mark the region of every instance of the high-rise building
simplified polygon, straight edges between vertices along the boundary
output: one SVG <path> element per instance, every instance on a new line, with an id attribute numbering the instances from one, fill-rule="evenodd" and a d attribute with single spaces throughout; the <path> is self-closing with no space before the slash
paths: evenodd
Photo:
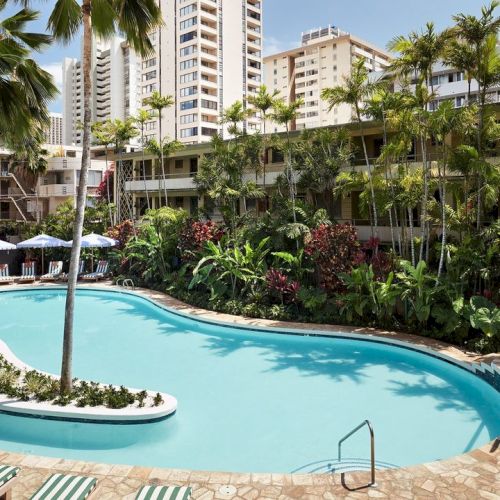
<path id="1" fill-rule="evenodd" d="M 220 122 L 221 111 L 239 100 L 245 103 L 248 96 L 256 92 L 262 81 L 262 18 L 261 0 L 161 0 L 161 7 L 165 23 L 163 27 L 150 35 L 155 48 L 155 54 L 142 60 L 141 99 L 147 98 L 155 89 L 164 96 L 172 95 L 176 105 L 162 111 L 162 135 L 177 139 L 184 143 L 197 143 L 209 141 L 212 135 L 225 132 Z M 158 120 L 154 119 L 146 124 L 147 139 L 159 136 Z M 259 129 L 258 117 L 250 117 L 244 125 L 250 131 Z"/>
<path id="2" fill-rule="evenodd" d="M 63 118 L 61 113 L 50 112 L 50 124 L 45 133 L 45 143 L 52 145 L 63 145 Z"/>
<path id="3" fill-rule="evenodd" d="M 372 44 L 341 30 L 336 27 L 330 26 L 302 33 L 301 45 L 297 48 L 264 57 L 265 84 L 270 91 L 278 90 L 288 104 L 302 97 L 304 102 L 296 122 L 291 125 L 294 130 L 346 123 L 352 122 L 352 110 L 349 105 L 341 104 L 329 110 L 328 103 L 321 99 L 321 93 L 324 88 L 342 85 L 344 78 L 350 75 L 354 58 L 365 58 L 367 69 L 371 72 L 382 70 L 388 66 L 391 57 L 388 53 Z M 268 125 L 267 130 L 283 131 L 284 127 L 273 123 Z"/>
<path id="4" fill-rule="evenodd" d="M 140 59 L 122 38 L 114 37 L 108 40 L 94 40 L 92 58 L 92 78 L 93 84 L 92 107 L 92 118 L 93 122 L 111 119 L 119 119 L 123 120 L 135 114 L 140 105 L 139 92 L 140 70 Z M 81 127 L 83 120 L 83 88 L 82 65 L 80 60 L 66 58 L 63 63 L 63 142 L 67 145 L 81 145 L 83 138 Z"/>

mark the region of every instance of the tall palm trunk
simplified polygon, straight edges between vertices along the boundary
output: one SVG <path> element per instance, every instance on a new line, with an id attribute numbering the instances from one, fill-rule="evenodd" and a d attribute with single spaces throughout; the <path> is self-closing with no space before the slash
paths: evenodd
<path id="1" fill-rule="evenodd" d="M 371 228 L 372 237 L 378 237 L 378 215 L 377 211 L 375 195 L 373 183 L 372 172 L 370 161 L 368 155 L 365 136 L 363 127 L 361 119 L 361 114 L 358 106 L 356 104 L 356 111 L 363 149 L 365 161 L 368 172 L 369 183 L 371 198 L 372 206 L 373 224 Z"/>
<path id="2" fill-rule="evenodd" d="M 83 98 L 84 110 L 83 130 L 82 159 L 76 206 L 76 213 L 73 231 L 73 241 L 68 278 L 68 285 L 66 298 L 61 379 L 61 393 L 69 393 L 72 389 L 72 359 L 74 311 L 75 295 L 81 247 L 81 241 L 84 219 L 87 188 L 88 171 L 90 163 L 91 113 L 91 99 L 92 95 L 91 72 L 92 33 L 91 20 L 91 0 L 83 0 L 82 7 L 83 41 L 83 86 L 84 94 Z"/>
<path id="3" fill-rule="evenodd" d="M 423 169 L 423 175 L 424 189 L 422 201 L 422 205 L 421 222 L 421 238 L 419 254 L 419 260 L 423 260 L 424 254 L 424 248 L 426 245 L 426 237 L 428 237 L 426 229 L 427 227 L 427 205 L 429 185 L 428 178 L 428 172 L 427 149 L 425 138 L 422 134 L 420 138 L 421 140 L 422 157 Z"/>
<path id="4" fill-rule="evenodd" d="M 151 208 L 150 203 L 146 177 L 145 161 L 144 148 L 144 123 L 141 123 L 141 143 L 142 167 L 142 171 L 144 178 L 144 185 L 147 202 L 147 206 L 148 210 Z"/>
<path id="5" fill-rule="evenodd" d="M 409 226 L 410 238 L 410 244 L 411 254 L 412 264 L 414 268 L 416 264 L 415 257 L 415 245 L 414 240 L 413 219 L 413 211 L 411 207 L 408 207 Z"/>
<path id="6" fill-rule="evenodd" d="M 484 110 L 486 102 L 486 88 L 481 89 L 480 86 L 479 93 L 480 97 L 479 116 L 479 124 L 477 134 L 478 148 L 479 158 L 482 159 L 482 138 L 484 123 Z M 476 228 L 479 232 L 481 226 L 482 204 L 482 177 L 481 172 L 478 172 L 477 185 L 477 211 Z"/>
<path id="7" fill-rule="evenodd" d="M 160 108 L 159 113 L 159 134 L 160 156 L 161 168 L 162 174 L 164 191 L 165 199 L 165 205 L 168 206 L 168 198 L 166 180 L 165 170 L 164 163 L 163 144 L 162 129 L 162 111 Z"/>
<path id="8" fill-rule="evenodd" d="M 297 222 L 296 213 L 296 190 L 294 173 L 292 163 L 291 147 L 291 143 L 289 129 L 288 124 L 286 125 L 287 143 L 288 147 L 287 158 L 288 165 L 287 165 L 290 194 L 290 197 L 292 202 L 293 220 L 295 224 Z"/>
<path id="9" fill-rule="evenodd" d="M 446 159 L 443 153 L 443 172 L 439 169 L 440 184 L 440 188 L 441 206 L 442 211 L 441 215 L 442 219 L 442 238 L 440 256 L 438 268 L 437 278 L 439 279 L 442 273 L 443 268 L 447 234 L 446 221 L 446 180 L 445 182 L 446 174 Z"/>
<path id="10" fill-rule="evenodd" d="M 110 183 L 108 167 L 108 146 L 106 143 L 105 148 L 105 154 L 106 176 L 106 186 L 108 209 L 109 216 L 110 222 L 110 226 L 113 226 L 113 216 L 111 206 L 110 187 Z"/>

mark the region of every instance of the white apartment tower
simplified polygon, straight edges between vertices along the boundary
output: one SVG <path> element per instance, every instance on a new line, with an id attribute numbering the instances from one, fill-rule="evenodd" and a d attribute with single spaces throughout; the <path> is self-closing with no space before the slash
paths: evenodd
<path id="1" fill-rule="evenodd" d="M 175 105 L 163 111 L 162 135 L 177 139 L 186 144 L 207 142 L 214 134 L 224 132 L 219 122 L 221 111 L 238 100 L 246 102 L 247 97 L 258 90 L 262 80 L 262 19 L 261 0 L 161 0 L 161 7 L 165 23 L 163 27 L 150 35 L 156 53 L 142 61 L 141 99 L 147 98 L 155 89 L 164 96 L 171 95 L 175 100 Z M 146 124 L 147 139 L 158 137 L 159 131 L 156 119 Z M 259 124 L 257 117 L 251 117 L 245 125 L 248 130 L 258 130 Z"/>
<path id="2" fill-rule="evenodd" d="M 63 118 L 61 113 L 50 112 L 50 124 L 45 133 L 45 143 L 51 145 L 59 145 L 59 146 L 63 144 Z"/>
<path id="3" fill-rule="evenodd" d="M 139 85 L 140 81 L 140 60 L 122 38 L 114 37 L 108 40 L 94 40 L 92 58 L 92 77 L 93 85 L 92 108 L 92 121 L 103 121 L 109 119 L 119 119 L 123 120 L 135 114 L 140 105 Z M 63 142 L 67 145 L 81 145 L 83 136 L 80 125 L 83 120 L 83 82 L 81 61 L 67 58 L 63 61 Z"/>
<path id="4" fill-rule="evenodd" d="M 332 26 L 302 33 L 301 45 L 297 48 L 264 57 L 265 84 L 270 91 L 278 90 L 287 104 L 301 98 L 305 101 L 296 122 L 291 125 L 295 130 L 347 123 L 352 122 L 352 111 L 349 105 L 339 105 L 329 111 L 327 103 L 320 98 L 323 88 L 341 85 L 344 77 L 350 76 L 353 59 L 363 57 L 370 72 L 381 71 L 389 65 L 390 55 L 372 44 Z M 268 130 L 283 131 L 284 127 L 272 123 L 268 125 Z"/>

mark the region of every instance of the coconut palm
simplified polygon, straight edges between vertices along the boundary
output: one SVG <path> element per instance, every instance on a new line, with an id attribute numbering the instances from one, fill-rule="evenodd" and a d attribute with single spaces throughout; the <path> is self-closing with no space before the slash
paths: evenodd
<path id="1" fill-rule="evenodd" d="M 92 41 L 95 36 L 107 38 L 119 31 L 124 36 L 132 48 L 142 56 L 152 53 L 154 49 L 147 34 L 161 24 L 161 12 L 155 0 L 100 0 L 96 3 L 89 0 L 57 0 L 49 17 L 48 29 L 56 40 L 68 43 L 80 34 L 83 27 L 83 52 L 82 67 L 83 89 L 83 124 L 82 163 L 77 197 L 76 216 L 73 231 L 73 242 L 68 279 L 68 288 L 66 301 L 61 379 L 61 392 L 66 393 L 72 389 L 72 367 L 74 302 L 86 201 L 88 172 L 90 161 L 91 127 L 92 67 Z"/>
<path id="2" fill-rule="evenodd" d="M 373 183 L 372 168 L 368 154 L 365 137 L 362 116 L 362 107 L 378 87 L 379 83 L 370 82 L 368 78 L 368 71 L 363 58 L 358 58 L 352 65 L 351 75 L 344 79 L 343 85 L 330 88 L 326 88 L 322 91 L 321 98 L 328 102 L 330 111 L 334 107 L 340 104 L 349 104 L 353 109 L 361 138 L 364 156 L 367 169 L 371 196 L 372 211 L 373 219 L 372 231 L 377 237 L 378 218 L 378 214 Z"/>
<path id="3" fill-rule="evenodd" d="M 227 108 L 223 110 L 222 115 L 221 113 L 220 123 L 224 125 L 228 125 L 228 133 L 237 139 L 240 135 L 244 133 L 244 128 L 238 127 L 245 122 L 249 115 L 249 111 L 244 107 L 243 102 L 239 101 L 235 101 L 232 105 Z"/>
<path id="4" fill-rule="evenodd" d="M 143 105 L 148 106 L 157 112 L 159 137 L 158 138 L 159 143 L 163 143 L 162 126 L 162 113 L 164 109 L 174 105 L 174 99 L 171 95 L 163 96 L 158 91 L 154 91 L 151 96 L 143 100 Z M 163 152 L 163 148 L 160 148 L 160 163 L 162 175 L 164 190 L 165 204 L 168 205 L 168 195 L 164 163 Z"/>
<path id="5" fill-rule="evenodd" d="M 274 103 L 272 112 L 270 116 L 272 121 L 285 127 L 286 133 L 286 169 L 285 173 L 289 189 L 290 198 L 292 205 L 293 218 L 294 224 L 298 223 L 295 209 L 297 192 L 296 181 L 293 165 L 293 156 L 290 132 L 290 127 L 295 121 L 299 113 L 299 108 L 304 105 L 304 101 L 300 98 L 295 101 L 287 104 L 282 100 L 278 100 Z"/>
<path id="6" fill-rule="evenodd" d="M 152 119 L 154 115 L 150 110 L 140 109 L 137 114 L 135 118 L 136 123 L 140 125 L 141 143 L 141 152 L 142 158 L 141 162 L 142 168 L 142 174 L 144 178 L 144 185 L 147 203 L 147 208 L 151 209 L 149 195 L 147 185 L 145 165 L 145 148 L 146 144 L 144 138 L 145 124 Z"/>
<path id="7" fill-rule="evenodd" d="M 144 147 L 145 151 L 156 156 L 159 162 L 164 163 L 171 155 L 185 147 L 180 141 L 176 140 L 169 141 L 167 137 L 162 139 L 161 143 L 154 139 L 147 141 Z M 161 186 L 159 183 L 158 187 L 158 191 L 159 201 L 161 201 Z M 168 207 L 168 201 L 166 198 L 165 202 Z"/>
<path id="8" fill-rule="evenodd" d="M 269 93 L 266 85 L 261 85 L 255 95 L 251 95 L 248 97 L 248 101 L 259 113 L 261 122 L 263 126 L 263 151 L 262 155 L 263 175 L 263 189 L 266 190 L 266 153 L 268 144 L 266 132 L 267 134 L 266 128 L 269 110 L 271 111 L 274 105 L 279 98 L 280 91 L 276 89 L 271 93 Z"/>
<path id="9" fill-rule="evenodd" d="M 30 56 L 32 51 L 40 51 L 51 43 L 52 39 L 49 35 L 27 32 L 26 30 L 29 23 L 38 19 L 39 13 L 28 8 L 23 8 L 11 16 L 0 21 L 0 134 L 5 142 L 12 146 L 21 146 L 21 151 L 26 152 L 26 148 L 33 144 L 33 138 L 38 137 L 42 129 L 48 124 L 49 116 L 47 104 L 58 93 L 50 74 L 40 68 Z M 7 2 L 0 2 L 0 13 L 7 7 Z"/>
<path id="10" fill-rule="evenodd" d="M 113 226 L 113 214 L 111 206 L 111 199 L 108 166 L 108 155 L 109 147 L 113 142 L 113 135 L 112 124 L 109 120 L 104 122 L 96 122 L 92 124 L 91 129 L 94 139 L 94 144 L 101 146 L 104 146 L 105 152 L 106 176 L 106 194 L 108 207 L 110 226 Z"/>
<path id="11" fill-rule="evenodd" d="M 463 72 L 468 84 L 467 97 L 467 105 L 471 104 L 471 87 L 473 78 L 476 71 L 476 57 L 474 52 L 469 44 L 461 40 L 453 39 L 449 43 L 446 49 L 445 49 L 443 62 L 446 64 Z"/>

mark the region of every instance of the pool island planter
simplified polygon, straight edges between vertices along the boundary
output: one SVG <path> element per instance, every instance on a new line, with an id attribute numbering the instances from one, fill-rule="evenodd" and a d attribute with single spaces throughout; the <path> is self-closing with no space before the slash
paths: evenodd
<path id="1" fill-rule="evenodd" d="M 113 409 L 102 406 L 90 407 L 80 407 L 73 403 L 64 406 L 55 405 L 50 402 L 40 402 L 33 399 L 26 401 L 17 398 L 13 398 L 5 394 L 0 394 L 0 412 L 17 416 L 57 420 L 109 424 L 145 424 L 163 420 L 174 414 L 177 409 L 177 399 L 168 393 L 158 393 L 162 396 L 163 402 L 157 406 L 130 406 L 119 409 Z M 9 348 L 5 342 L 0 341 L 0 354 L 10 363 L 23 371 L 29 371 L 34 369 L 19 360 Z M 155 396 L 157 391 L 146 391 L 150 402 Z M 129 388 L 130 392 L 138 394 L 141 390 Z M 36 370 L 37 372 L 57 378 L 53 375 Z"/>

